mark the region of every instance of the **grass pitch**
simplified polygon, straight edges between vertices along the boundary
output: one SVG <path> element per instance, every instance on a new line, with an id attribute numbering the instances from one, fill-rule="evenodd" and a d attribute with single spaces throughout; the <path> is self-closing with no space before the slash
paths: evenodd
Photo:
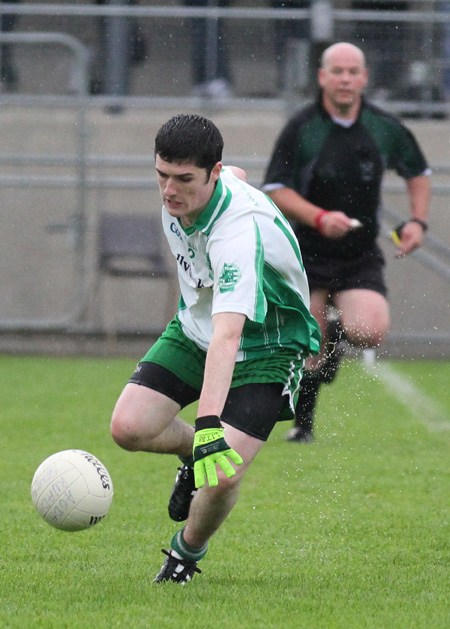
<path id="1" fill-rule="evenodd" d="M 237 506 L 211 542 L 208 555 L 201 563 L 202 573 L 186 586 L 151 583 L 164 559 L 160 549 L 167 546 L 178 527 L 167 515 L 167 501 L 178 463 L 174 457 L 122 452 L 109 437 L 109 419 L 115 402 L 134 367 L 134 360 L 62 359 L 0 356 L 1 391 L 0 396 L 0 529 L 2 544 L 0 559 L 0 627 L 77 629 L 85 626 L 147 628 L 209 628 L 408 629 L 447 629 L 450 625 L 450 533 L 449 492 L 450 400 L 448 394 L 450 363 L 423 361 L 378 363 L 375 375 L 365 370 L 360 361 L 345 362 L 335 383 L 323 387 L 318 406 L 315 443 L 307 446 L 285 442 L 282 437 L 289 424 L 279 424 L 245 478 Z M 35 511 L 30 498 L 30 483 L 36 467 L 51 453 L 68 448 L 84 448 L 100 458 L 112 474 L 116 496 L 106 520 L 86 532 L 64 533 L 48 526 Z M 194 407 L 184 413 L 191 422 L 195 417 Z"/>

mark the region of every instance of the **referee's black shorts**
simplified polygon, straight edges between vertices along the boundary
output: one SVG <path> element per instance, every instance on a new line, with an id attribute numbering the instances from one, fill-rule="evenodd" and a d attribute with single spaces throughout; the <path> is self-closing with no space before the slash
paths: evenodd
<path id="1" fill-rule="evenodd" d="M 360 256 L 349 260 L 311 255 L 306 252 L 302 254 L 304 265 L 307 273 L 310 289 L 327 288 L 332 293 L 355 289 L 363 289 L 372 290 L 379 293 L 385 297 L 388 295 L 384 277 L 384 270 L 385 262 L 383 254 L 379 247 L 375 246 Z"/>

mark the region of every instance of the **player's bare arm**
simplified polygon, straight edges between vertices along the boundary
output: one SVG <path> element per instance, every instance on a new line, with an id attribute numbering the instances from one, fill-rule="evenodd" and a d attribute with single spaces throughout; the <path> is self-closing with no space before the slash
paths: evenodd
<path id="1" fill-rule="evenodd" d="M 214 331 L 207 354 L 205 369 L 204 382 L 199 401 L 198 413 L 199 417 L 209 415 L 221 415 L 228 393 L 235 365 L 237 354 L 246 317 L 239 313 L 220 313 L 213 316 L 213 325 Z"/>
<path id="2" fill-rule="evenodd" d="M 216 465 L 220 466 L 226 477 L 230 478 L 235 475 L 235 470 L 228 458 L 236 465 L 240 465 L 243 461 L 240 455 L 229 447 L 224 437 L 224 429 L 220 421 L 221 416 L 230 387 L 243 328 L 245 321 L 245 315 L 237 313 L 221 313 L 213 316 L 213 332 L 206 358 L 203 387 L 199 398 L 198 417 L 195 424 L 195 432 L 193 449 L 195 484 L 198 489 L 207 481 L 210 486 L 215 486 L 219 484 Z"/>

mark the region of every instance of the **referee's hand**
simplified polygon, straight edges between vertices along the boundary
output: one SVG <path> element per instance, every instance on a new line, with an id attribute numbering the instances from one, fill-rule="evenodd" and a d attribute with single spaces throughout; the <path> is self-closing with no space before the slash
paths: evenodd
<path id="1" fill-rule="evenodd" d="M 400 233 L 400 239 L 397 239 L 396 243 L 397 247 L 397 251 L 395 255 L 396 258 L 403 257 L 411 253 L 416 249 L 422 246 L 424 237 L 424 230 L 420 224 L 411 221 L 405 223 L 402 227 Z"/>
<path id="2" fill-rule="evenodd" d="M 356 219 L 351 218 L 341 211 L 330 211 L 322 218 L 320 232 L 324 236 L 331 239 L 338 239 L 344 237 L 348 232 L 359 228 L 363 225 Z"/>

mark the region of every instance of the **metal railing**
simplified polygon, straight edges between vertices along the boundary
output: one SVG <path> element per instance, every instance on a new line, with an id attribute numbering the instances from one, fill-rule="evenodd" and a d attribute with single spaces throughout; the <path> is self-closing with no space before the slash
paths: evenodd
<path id="1" fill-rule="evenodd" d="M 75 154 L 70 157 L 70 162 L 75 170 L 75 174 L 67 178 L 65 185 L 77 189 L 77 204 L 70 222 L 62 227 L 70 231 L 76 254 L 77 283 L 74 290 L 73 312 L 63 319 L 37 321 L 16 319 L 0 321 L 0 329 L 7 330 L 22 329 L 65 329 L 78 325 L 83 315 L 88 297 L 86 257 L 86 203 L 87 181 L 86 173 L 87 155 L 86 139 L 87 135 L 86 109 L 88 86 L 89 53 L 85 46 L 75 38 L 65 33 L 42 32 L 30 33 L 0 33 L 0 44 L 41 45 L 61 46 L 69 50 L 73 57 L 71 73 L 71 87 L 77 95 L 77 149 Z M 57 178 L 51 177 L 46 181 L 41 175 L 34 176 L 26 175 L 0 176 L 0 188 L 3 186 L 24 188 L 45 186 L 58 187 Z M 29 164 L 34 160 L 33 156 L 22 154 L 22 156 L 2 155 L 0 159 L 1 164 Z M 39 156 L 34 163 L 43 165 L 49 157 Z M 56 158 L 54 163 L 60 164 L 60 159 Z M 28 100 L 21 97 L 21 102 Z"/>

